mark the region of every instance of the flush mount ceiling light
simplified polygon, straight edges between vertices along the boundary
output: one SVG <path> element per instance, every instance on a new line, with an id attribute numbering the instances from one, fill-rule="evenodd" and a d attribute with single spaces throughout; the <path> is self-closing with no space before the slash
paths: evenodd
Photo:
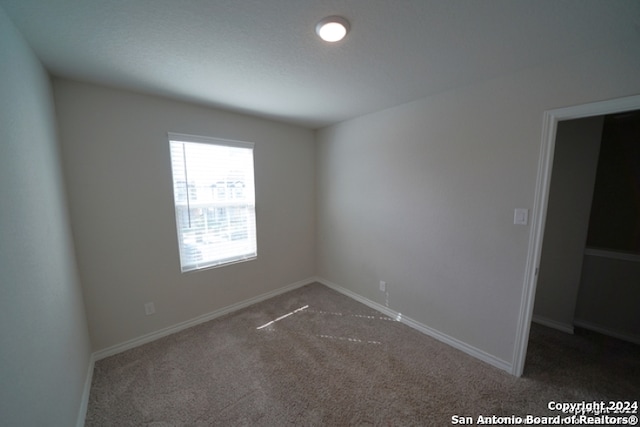
<path id="1" fill-rule="evenodd" d="M 350 27 L 348 22 L 345 18 L 338 16 L 332 16 L 322 19 L 316 26 L 316 32 L 321 39 L 328 42 L 336 42 L 342 40 L 348 32 Z"/>

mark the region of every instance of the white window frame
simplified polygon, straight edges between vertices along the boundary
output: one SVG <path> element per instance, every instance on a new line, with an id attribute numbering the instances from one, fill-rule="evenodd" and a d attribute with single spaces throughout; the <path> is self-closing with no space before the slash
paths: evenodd
<path id="1" fill-rule="evenodd" d="M 219 267 L 252 260 L 257 258 L 256 216 L 255 212 L 254 143 L 169 132 L 168 137 L 171 163 L 177 240 L 180 257 L 181 272 L 186 272 Z M 173 155 L 174 144 L 201 144 L 250 150 L 250 173 L 243 177 L 244 181 L 240 183 L 236 176 L 231 185 L 220 192 L 212 185 L 220 182 L 220 177 L 224 176 L 223 183 L 230 182 L 225 170 L 211 171 L 210 182 L 203 178 L 204 185 L 195 184 L 197 188 L 193 188 L 194 179 L 188 178 L 189 166 L 184 158 L 182 167 L 178 166 Z M 241 233 L 245 238 L 235 243 L 232 235 L 226 238 L 227 242 L 214 242 L 208 241 L 192 242 L 185 231 L 181 225 L 184 221 L 185 209 L 191 226 L 191 212 L 195 209 L 208 219 L 211 214 L 215 219 L 224 210 L 224 217 L 231 218 L 234 210 L 242 212 L 241 216 L 246 218 Z M 231 225 L 223 230 L 227 235 L 233 231 Z M 194 248 L 200 254 L 209 254 L 201 257 L 193 255 Z M 234 191 L 239 184 L 243 184 L 242 192 Z M 225 248 L 225 253 L 218 253 L 220 248 Z M 194 200 L 192 196 L 196 193 L 200 195 Z M 184 181 L 184 188 L 180 187 Z"/>

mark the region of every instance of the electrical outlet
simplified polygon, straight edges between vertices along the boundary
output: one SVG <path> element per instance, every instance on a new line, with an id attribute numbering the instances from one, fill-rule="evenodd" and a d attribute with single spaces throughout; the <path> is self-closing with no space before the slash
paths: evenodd
<path id="1" fill-rule="evenodd" d="M 149 302 L 144 304 L 145 314 L 147 315 L 151 315 L 155 313 L 155 306 L 153 302 Z"/>
<path id="2" fill-rule="evenodd" d="M 382 292 L 386 292 L 386 282 L 384 281 L 380 281 L 379 286 L 380 291 Z"/>

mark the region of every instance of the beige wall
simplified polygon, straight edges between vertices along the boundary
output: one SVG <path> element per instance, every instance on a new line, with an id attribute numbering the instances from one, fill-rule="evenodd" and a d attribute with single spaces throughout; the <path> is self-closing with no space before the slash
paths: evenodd
<path id="1" fill-rule="evenodd" d="M 54 89 L 61 134 L 63 157 L 74 234 L 94 350 L 101 350 L 308 278 L 315 275 L 314 231 L 314 166 L 313 134 L 310 130 L 155 97 L 64 80 L 54 80 Z M 183 275 L 180 270 L 174 215 L 168 132 L 184 133 L 254 142 L 257 222 L 258 260 Z M 155 302 L 156 314 L 145 316 L 143 303 Z"/>
<path id="2" fill-rule="evenodd" d="M 627 43 L 565 59 L 561 62 L 523 71 L 490 81 L 451 91 L 328 127 L 318 132 L 317 160 L 317 275 L 370 299 L 384 304 L 386 298 L 378 289 L 379 280 L 387 280 L 390 308 L 419 322 L 509 363 L 513 362 L 515 336 L 522 296 L 530 226 L 513 226 L 513 209 L 519 207 L 532 209 L 540 150 L 543 111 L 640 93 L 640 57 L 637 53 L 638 37 Z"/>
<path id="3" fill-rule="evenodd" d="M 0 8 L 0 135 L 0 423 L 4 426 L 74 426 L 80 413 L 81 398 L 90 363 L 90 344 L 69 226 L 65 195 L 59 162 L 56 127 L 50 83 L 47 74 L 13 25 Z"/>

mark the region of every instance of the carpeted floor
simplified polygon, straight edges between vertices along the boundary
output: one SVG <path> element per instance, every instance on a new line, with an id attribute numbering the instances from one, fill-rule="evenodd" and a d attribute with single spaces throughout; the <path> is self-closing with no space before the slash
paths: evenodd
<path id="1" fill-rule="evenodd" d="M 452 416 L 526 416 L 554 416 L 560 413 L 547 409 L 548 401 L 564 402 L 637 399 L 640 394 L 640 347 L 588 333 L 570 336 L 533 324 L 525 373 L 522 378 L 516 378 L 418 332 L 320 284 L 312 284 L 220 318 L 97 362 L 95 367 L 86 422 L 86 426 L 370 426 L 452 426 Z"/>

